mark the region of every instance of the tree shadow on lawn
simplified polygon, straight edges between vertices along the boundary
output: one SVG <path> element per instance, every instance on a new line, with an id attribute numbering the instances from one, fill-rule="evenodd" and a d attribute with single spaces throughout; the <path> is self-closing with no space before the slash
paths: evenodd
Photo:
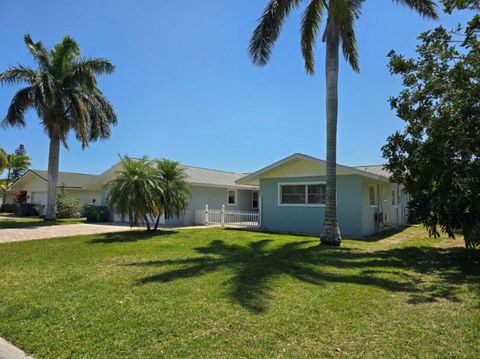
<path id="1" fill-rule="evenodd" d="M 99 236 L 89 241 L 90 244 L 101 244 L 121 243 L 134 242 L 148 240 L 157 238 L 157 237 L 173 235 L 178 233 L 178 231 L 168 230 L 161 230 L 154 232 L 149 232 L 145 230 L 140 230 L 138 231 L 129 231 L 114 233 L 107 233 Z"/>
<path id="2" fill-rule="evenodd" d="M 317 241 L 310 240 L 290 242 L 278 247 L 268 246 L 275 241 L 268 239 L 264 239 L 244 245 L 231 244 L 221 240 L 214 240 L 206 246 L 195 248 L 196 252 L 204 256 L 181 259 L 131 263 L 130 266 L 179 267 L 139 279 L 135 284 L 140 285 L 156 282 L 167 282 L 183 278 L 191 278 L 219 270 L 230 269 L 235 273 L 225 283 L 229 289 L 228 295 L 235 302 L 254 313 L 261 313 L 266 311 L 275 276 L 288 275 L 303 282 L 321 286 L 330 283 L 348 283 L 375 287 L 394 292 L 405 292 L 410 294 L 409 303 L 414 304 L 436 301 L 442 298 L 452 301 L 461 301 L 457 295 L 461 285 L 467 282 L 477 287 L 480 279 L 480 267 L 476 261 L 465 262 L 466 250 L 462 248 L 443 249 L 428 247 L 406 247 L 373 252 L 366 252 L 344 248 L 334 248 L 317 246 Z"/>

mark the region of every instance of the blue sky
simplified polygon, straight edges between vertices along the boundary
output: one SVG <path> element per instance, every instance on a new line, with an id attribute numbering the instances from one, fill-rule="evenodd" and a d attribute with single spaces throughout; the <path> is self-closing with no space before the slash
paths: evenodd
<path id="1" fill-rule="evenodd" d="M 124 0 L 36 1 L 3 0 L 0 5 L 0 71 L 16 63 L 33 64 L 23 42 L 23 35 L 28 32 L 35 41 L 41 40 L 49 48 L 67 34 L 78 40 L 84 55 L 109 58 L 118 67 L 113 75 L 100 77 L 99 85 L 115 107 L 119 120 L 108 141 L 93 143 L 84 152 L 74 137 L 70 135 L 70 150 L 61 149 L 60 169 L 66 171 L 100 173 L 118 161 L 118 154 L 171 158 L 186 164 L 242 172 L 253 171 L 294 152 L 301 152 L 321 158 L 325 157 L 324 47 L 320 40 L 317 49 L 317 73 L 313 78 L 305 74 L 299 46 L 299 12 L 294 13 L 287 21 L 269 64 L 263 68 L 253 67 L 247 55 L 248 40 L 267 0 L 232 1 L 226 0 L 160 0 L 128 1 Z M 356 29 L 360 47 L 361 74 L 355 74 L 343 60 L 340 67 L 338 142 L 338 162 L 349 165 L 382 163 L 380 149 L 388 135 L 401 128 L 402 124 L 389 107 L 387 99 L 400 91 L 400 80 L 388 74 L 386 54 L 392 49 L 407 55 L 413 55 L 419 33 L 440 23 L 449 27 L 468 18 L 468 13 L 443 14 L 438 22 L 426 21 L 407 9 L 385 0 L 367 0 Z M 27 127 L 23 129 L 0 129 L 0 145 L 11 152 L 22 142 L 33 159 L 33 168 L 47 169 L 48 139 L 43 132 L 35 113 L 31 110 L 27 117 Z M 0 90 L 0 118 L 4 115 L 17 86 L 2 86 Z"/>

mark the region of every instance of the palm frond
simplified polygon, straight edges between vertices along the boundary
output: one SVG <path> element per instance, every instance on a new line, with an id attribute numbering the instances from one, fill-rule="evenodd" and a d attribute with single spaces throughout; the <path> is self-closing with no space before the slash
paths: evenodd
<path id="1" fill-rule="evenodd" d="M 249 52 L 252 62 L 257 65 L 262 66 L 266 64 L 269 61 L 273 47 L 278 38 L 284 23 L 285 19 L 292 10 L 300 4 L 303 0 L 270 0 L 262 15 L 258 21 L 258 24 L 252 35 L 249 46 Z"/>
<path id="2" fill-rule="evenodd" d="M 49 69 L 51 64 L 50 63 L 51 60 L 49 51 L 45 48 L 41 42 L 34 43 L 29 34 L 27 33 L 24 37 L 25 44 L 30 52 L 33 56 L 37 63 L 44 69 Z"/>
<path id="3" fill-rule="evenodd" d="M 324 0 L 312 0 L 305 10 L 302 17 L 301 32 L 301 47 L 307 73 L 313 75 L 315 71 L 315 64 L 314 49 L 316 42 L 316 40 L 325 8 Z"/>
<path id="4" fill-rule="evenodd" d="M 328 37 L 333 37 L 337 38 L 341 41 L 343 54 L 345 59 L 351 66 L 354 71 L 359 72 L 359 67 L 358 50 L 354 27 L 356 21 L 360 15 L 361 6 L 365 0 L 337 0 L 333 2 L 330 2 L 329 11 L 329 17 L 323 38 L 324 42 Z"/>
<path id="5" fill-rule="evenodd" d="M 0 83 L 5 84 L 15 84 L 25 82 L 29 84 L 33 84 L 35 82 L 37 73 L 36 71 L 29 67 L 21 65 L 13 66 L 8 69 L 0 74 Z"/>
<path id="6" fill-rule="evenodd" d="M 56 44 L 54 48 L 51 52 L 53 70 L 60 74 L 62 74 L 69 71 L 69 70 L 77 60 L 80 54 L 80 48 L 77 42 L 69 36 L 65 36 L 61 43 Z"/>
<path id="7" fill-rule="evenodd" d="M 436 8 L 437 7 L 434 0 L 392 0 L 399 4 L 405 5 L 413 10 L 414 10 L 423 16 L 427 18 L 438 19 L 438 14 Z"/>
<path id="8" fill-rule="evenodd" d="M 13 98 L 8 108 L 6 117 L 2 120 L 2 127 L 10 126 L 25 127 L 25 121 L 24 116 L 26 111 L 30 108 L 35 106 L 35 89 L 32 87 L 28 87 L 18 91 Z"/>

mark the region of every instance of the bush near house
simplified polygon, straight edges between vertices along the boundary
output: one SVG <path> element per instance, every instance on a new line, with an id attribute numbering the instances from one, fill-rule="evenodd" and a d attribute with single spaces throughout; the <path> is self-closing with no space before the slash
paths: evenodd
<path id="1" fill-rule="evenodd" d="M 84 214 L 87 219 L 87 222 L 107 222 L 109 218 L 109 212 L 108 207 L 104 206 L 86 205 L 85 204 L 84 210 Z"/>
<path id="2" fill-rule="evenodd" d="M 7 203 L 4 205 L 0 205 L 0 212 L 5 213 L 15 213 L 17 209 L 17 205 L 14 203 Z"/>
<path id="3" fill-rule="evenodd" d="M 59 189 L 57 195 L 57 218 L 70 218 L 79 217 L 82 210 L 82 205 L 79 200 L 68 197 L 66 194 L 63 184 Z"/>
<path id="4" fill-rule="evenodd" d="M 34 206 L 34 204 L 24 202 L 20 203 L 16 206 L 16 212 L 15 212 L 17 216 L 26 217 L 35 216 L 39 216 L 39 212 L 38 211 Z"/>

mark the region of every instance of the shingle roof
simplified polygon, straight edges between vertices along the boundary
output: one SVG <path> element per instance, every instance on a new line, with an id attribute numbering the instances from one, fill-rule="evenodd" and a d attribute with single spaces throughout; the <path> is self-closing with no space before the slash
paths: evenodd
<path id="1" fill-rule="evenodd" d="M 389 178 L 391 175 L 391 173 L 387 170 L 383 168 L 383 165 L 367 165 L 363 166 L 354 166 L 354 168 L 368 172 L 381 176 L 383 176 Z"/>
<path id="2" fill-rule="evenodd" d="M 67 172 L 59 172 L 58 184 L 59 186 L 63 185 L 68 188 L 80 188 L 84 186 L 92 180 L 97 177 L 97 175 L 77 173 Z M 44 179 L 46 181 L 48 181 L 48 171 L 44 170 L 29 170 Z"/>
<path id="3" fill-rule="evenodd" d="M 183 165 L 183 166 L 188 177 L 188 182 L 192 184 L 200 184 L 215 186 L 234 187 L 257 188 L 254 186 L 246 186 L 244 185 L 240 186 L 235 182 L 246 175 L 245 173 L 236 173 L 197 167 Z"/>

